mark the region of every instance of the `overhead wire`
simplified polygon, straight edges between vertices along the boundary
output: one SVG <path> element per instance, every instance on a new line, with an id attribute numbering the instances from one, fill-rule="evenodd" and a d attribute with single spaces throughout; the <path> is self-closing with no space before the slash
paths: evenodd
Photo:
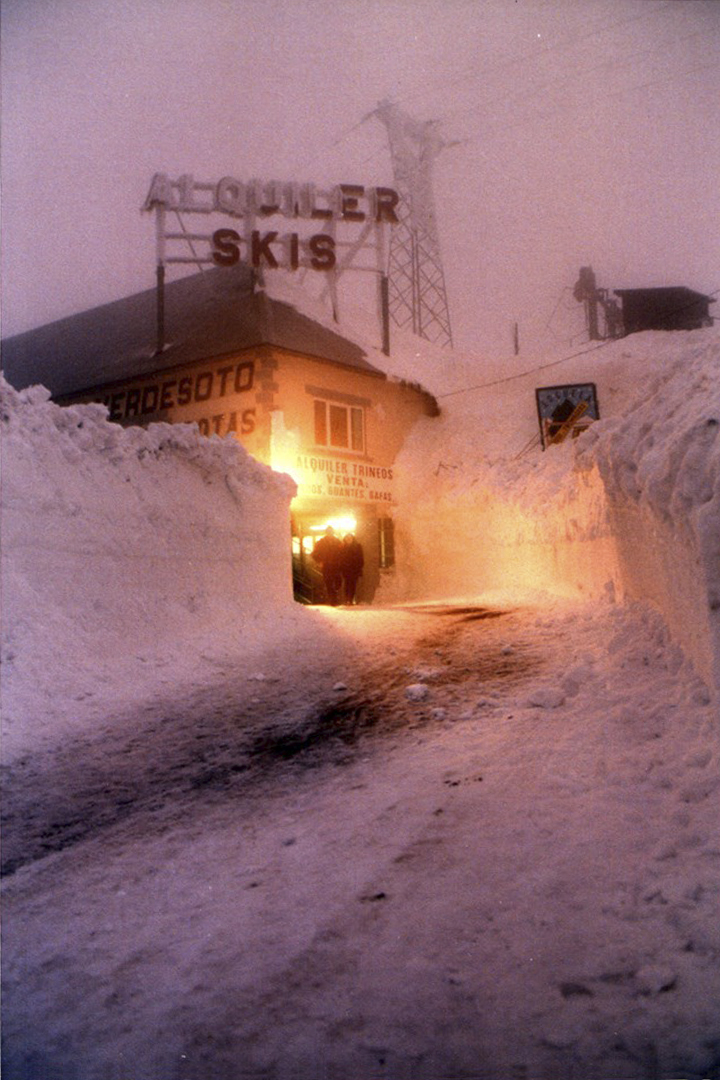
<path id="1" fill-rule="evenodd" d="M 434 395 L 439 398 L 445 398 L 459 394 L 473 392 L 477 390 L 503 384 L 523 378 L 535 373 L 555 367 L 572 359 L 595 352 L 609 344 L 609 341 L 604 341 L 589 349 L 583 350 L 543 365 L 540 365 L 512 375 L 456 390 Z"/>
<path id="2" fill-rule="evenodd" d="M 534 62 L 552 52 L 566 52 L 577 45 L 611 31 L 662 13 L 676 6 L 674 0 L 631 17 L 593 28 L 566 41 L 556 43 L 494 65 L 487 69 L 451 80 L 442 85 L 448 89 L 482 75 L 496 74 L 519 64 Z M 580 71 L 544 85 L 541 90 L 552 90 L 588 73 L 606 68 L 618 68 L 626 66 L 661 47 L 661 43 L 651 49 L 644 49 Z M 602 96 L 605 100 L 678 80 L 715 66 L 715 61 L 697 66 L 688 70 L 620 89 Z M 595 351 L 609 342 L 602 342 L 597 346 L 525 372 L 468 388 L 472 390 L 499 384 L 521 378 L 530 373 L 553 367 L 568 360 Z M 339 145 L 373 116 L 375 109 L 363 115 L 360 120 L 346 128 L 317 151 L 307 162 L 316 160 L 324 153 Z M 525 118 L 514 124 L 503 126 L 506 131 L 533 121 L 542 120 L 573 108 L 584 107 L 585 102 L 567 105 Z M 403 104 L 431 91 L 432 87 L 421 91 L 401 96 L 398 101 Z M 509 100 L 507 94 L 499 98 L 483 102 L 479 108 L 486 109 L 496 103 Z M 363 165 L 379 156 L 385 148 L 379 147 L 361 161 Z M 701 31 L 695 31 L 683 38 L 673 40 L 674 45 L 680 44 L 699 35 Z M 475 110 L 466 109 L 447 114 L 444 119 L 460 116 Z M 462 142 L 471 144 L 477 140 L 469 139 Z M 443 397 L 465 391 L 453 391 Z M 523 100 L 521 95 L 511 100 Z"/>
<path id="3" fill-rule="evenodd" d="M 551 334 L 559 342 L 563 340 L 568 344 L 572 343 L 572 338 L 568 340 L 567 338 L 562 339 L 552 328 L 551 324 L 558 310 L 562 306 L 565 310 L 569 310 L 563 302 L 566 293 L 570 291 L 569 286 L 565 286 L 561 291 L 550 315 L 545 324 L 545 330 Z"/>
<path id="4" fill-rule="evenodd" d="M 533 97 L 542 92 L 555 90 L 576 80 L 606 69 L 614 71 L 635 63 L 641 57 L 651 55 L 666 46 L 668 42 L 659 42 L 651 48 L 643 49 L 588 67 L 580 68 L 561 78 L 549 81 L 533 90 Z M 491 100 L 481 102 L 479 106 L 464 108 L 445 113 L 442 118 L 445 121 L 470 115 L 482 119 L 487 113 L 488 107 L 499 105 L 508 105 L 528 99 L 528 93 L 524 91 L 512 97 L 503 94 Z M 694 31 L 683 38 L 671 40 L 675 47 L 701 35 L 702 31 Z"/>
<path id="5" fill-rule="evenodd" d="M 455 78 L 434 87 L 399 97 L 398 102 L 402 104 L 440 89 L 451 89 L 465 82 L 504 71 L 519 64 L 534 61 L 552 52 L 565 51 L 577 44 L 613 30 L 656 15 L 675 6 L 675 0 L 669 0 L 669 2 L 652 10 L 590 30 L 566 41 L 561 42 L 508 59 L 501 63 L 482 68 L 471 74 Z"/>
<path id="6" fill-rule="evenodd" d="M 550 52 L 567 49 L 578 43 L 614 29 L 652 16 L 674 6 L 674 0 L 669 0 L 669 2 L 653 10 L 591 30 L 565 42 L 560 42 L 518 57 L 513 57 L 502 63 L 493 65 L 489 69 L 485 68 L 473 74 L 441 84 L 440 89 L 453 87 L 464 81 L 500 72 L 511 66 L 536 59 Z M 324 153 L 338 145 L 374 115 L 375 110 L 371 110 L 362 116 L 358 122 L 344 129 L 330 141 L 324 144 L 302 163 L 302 167 L 314 161 Z M 395 100 L 401 104 L 438 89 L 438 86 L 400 96 Z"/>
<path id="7" fill-rule="evenodd" d="M 402 104 L 439 89 L 452 88 L 466 81 L 499 73 L 510 67 L 534 61 L 552 52 L 564 52 L 578 44 L 629 24 L 654 16 L 676 6 L 673 0 L 665 4 L 634 16 L 601 26 L 563 42 L 559 42 L 491 66 L 475 73 L 436 86 L 400 96 L 396 99 L 397 103 Z M 374 109 L 363 115 L 360 120 L 344 129 L 331 140 L 320 147 L 301 164 L 303 168 L 340 144 L 374 115 Z M 653 50 L 643 50 L 620 59 L 615 66 L 622 66 Z M 508 101 L 507 94 L 481 103 L 480 108 L 484 109 Z M 477 109 L 470 108 L 444 114 L 443 120 L 472 113 L 477 116 Z M 546 84 L 541 90 L 551 89 L 573 79 L 571 75 L 561 80 Z M 652 82 L 623 90 L 618 93 L 630 92 L 658 83 Z M 701 31 L 696 31 L 674 43 L 676 44 L 698 35 Z M 588 70 L 593 71 L 613 64 L 607 61 Z M 375 157 L 379 150 L 364 159 L 363 164 Z M 540 114 L 540 120 L 555 113 Z M 475 139 L 462 140 L 471 144 Z M 522 96 L 516 96 L 513 100 L 522 100 Z M 683 74 L 691 74 L 700 68 Z M 520 124 L 529 122 L 523 119 Z"/>
<path id="8" fill-rule="evenodd" d="M 354 124 L 344 129 L 332 140 L 324 145 L 300 163 L 299 167 L 303 168 L 315 161 L 325 152 L 331 150 L 345 140 L 351 134 L 362 126 L 373 114 L 371 113 L 366 113 Z"/>
<path id="9" fill-rule="evenodd" d="M 438 398 L 445 398 L 514 381 L 535 373 L 553 368 L 576 358 L 594 353 L 622 339 L 612 338 L 601 342 L 590 348 L 576 352 L 545 364 L 536 366 L 512 375 L 456 390 L 434 395 Z M 720 287 L 706 294 L 708 298 L 720 296 Z M 695 303 L 681 306 L 677 311 L 681 312 L 695 306 Z"/>
<path id="10" fill-rule="evenodd" d="M 603 104 L 610 99 L 623 96 L 630 93 L 673 82 L 707 69 L 718 67 L 718 61 L 714 60 L 685 71 L 661 78 L 628 87 L 612 92 L 604 92 L 600 100 Z M 545 120 L 569 110 L 597 107 L 598 99 L 589 102 L 585 101 L 572 103 L 564 106 L 527 116 L 515 123 L 502 125 L 504 133 L 527 124 Z M 478 138 L 469 138 L 462 141 L 464 145 L 472 145 L 478 142 Z"/>

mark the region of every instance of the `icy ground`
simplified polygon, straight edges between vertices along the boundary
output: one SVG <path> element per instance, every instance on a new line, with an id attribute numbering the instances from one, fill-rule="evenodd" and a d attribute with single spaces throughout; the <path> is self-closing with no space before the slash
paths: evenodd
<path id="1" fill-rule="evenodd" d="M 321 1080 L 433 1080 L 468 1077 L 486 1080 L 693 1080 L 720 1076 L 719 786 L 716 724 L 706 691 L 668 639 L 661 621 L 644 609 L 493 596 L 431 607 L 323 611 L 324 633 L 299 633 L 241 670 L 228 658 L 198 668 L 194 683 L 174 692 L 172 678 L 143 702 L 132 696 L 97 730 L 83 726 L 56 746 L 35 745 L 8 766 L 5 783 L 5 1076 L 10 1080 L 239 1080 L 243 1077 Z"/>

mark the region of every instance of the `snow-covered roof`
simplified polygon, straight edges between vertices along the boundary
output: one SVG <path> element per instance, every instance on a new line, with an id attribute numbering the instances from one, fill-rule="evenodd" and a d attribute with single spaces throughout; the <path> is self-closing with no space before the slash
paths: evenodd
<path id="1" fill-rule="evenodd" d="M 165 348 L 157 355 L 157 295 L 153 288 L 31 330 L 2 341 L 2 366 L 8 381 L 18 389 L 40 383 L 49 388 L 54 396 L 65 395 L 262 345 L 272 345 L 383 378 L 385 374 L 367 360 L 364 348 L 299 311 L 291 304 L 254 289 L 251 271 L 245 266 L 208 270 L 165 284 Z"/>

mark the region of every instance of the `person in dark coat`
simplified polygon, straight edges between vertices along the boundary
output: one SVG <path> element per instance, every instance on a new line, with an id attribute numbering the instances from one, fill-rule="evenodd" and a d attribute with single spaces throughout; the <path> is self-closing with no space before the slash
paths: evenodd
<path id="1" fill-rule="evenodd" d="M 341 571 L 343 580 L 345 603 L 351 605 L 356 603 L 356 593 L 358 580 L 362 574 L 364 565 L 364 555 L 362 547 L 353 534 L 349 533 L 344 537 L 342 546 Z"/>
<path id="2" fill-rule="evenodd" d="M 342 581 L 342 573 L 341 568 L 343 553 L 343 543 L 335 536 L 333 526 L 328 526 L 325 531 L 325 535 L 316 543 L 312 555 L 313 559 L 320 565 L 325 586 L 327 602 L 332 606 L 337 606 L 339 599 L 339 592 Z"/>

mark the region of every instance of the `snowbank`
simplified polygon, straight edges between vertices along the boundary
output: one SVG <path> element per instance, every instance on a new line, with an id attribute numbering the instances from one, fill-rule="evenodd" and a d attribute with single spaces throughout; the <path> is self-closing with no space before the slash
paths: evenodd
<path id="1" fill-rule="evenodd" d="M 709 686 L 720 689 L 720 391 L 717 375 L 720 330 L 640 334 L 571 358 L 522 358 L 522 371 L 500 371 L 396 332 L 391 360 L 375 350 L 365 334 L 370 361 L 423 385 L 439 398 L 443 415 L 418 422 L 397 463 L 397 574 L 381 600 L 475 595 L 500 590 L 545 591 L 559 596 L 649 601 Z M 41 387 L 19 393 L 3 386 L 4 470 L 3 496 L 4 698 L 7 750 L 104 713 L 123 679 L 138 700 L 187 675 L 219 650 L 246 659 L 292 632 L 328 633 L 327 626 L 293 604 L 286 520 L 293 483 L 251 459 L 232 439 L 202 439 L 193 427 L 160 425 L 125 430 L 107 422 L 104 407 L 92 405 L 59 409 Z M 535 386 L 594 381 L 602 418 L 577 440 L 541 453 L 536 440 Z M 77 702 L 77 720 L 67 708 L 67 701 Z"/>
<path id="2" fill-rule="evenodd" d="M 502 385 L 439 399 L 444 413 L 440 421 L 425 421 L 415 430 L 397 464 L 400 485 L 397 536 L 401 572 L 386 596 L 438 597 L 488 589 L 538 589 L 561 595 L 614 598 L 630 597 L 652 603 L 707 683 L 720 689 L 720 393 L 717 373 L 720 348 L 718 329 L 685 333 L 636 335 L 553 367 L 552 380 L 557 383 L 596 382 L 602 418 L 577 440 L 542 452 L 537 445 L 524 450 L 536 429 L 534 387 L 549 384 L 545 371 L 536 371 Z M 439 366 L 434 375 L 428 363 L 418 376 L 434 391 L 463 377 Z"/>
<path id="3" fill-rule="evenodd" d="M 718 377 L 720 338 L 716 332 L 710 340 L 700 332 L 688 336 L 672 361 L 661 366 L 645 384 L 643 398 L 627 416 L 606 422 L 587 432 L 578 446 L 578 466 L 589 460 L 599 469 L 605 488 L 610 522 L 616 544 L 622 584 L 628 594 L 650 600 L 662 613 L 671 631 L 707 681 L 720 690 L 720 411 L 720 381 Z"/>
<path id="4" fill-rule="evenodd" d="M 50 402 L 48 392 L 39 386 L 20 393 L 2 384 L 3 474 L 2 496 L 4 716 L 10 743 L 48 728 L 51 714 L 69 724 L 67 701 L 102 698 L 104 685 L 110 690 L 124 662 L 128 682 L 142 684 L 144 665 L 150 665 L 148 686 L 159 679 L 158 666 L 170 666 L 176 678 L 198 665 L 204 647 L 216 639 L 245 652 L 297 621 L 302 612 L 293 604 L 288 536 L 288 508 L 295 484 L 254 460 L 233 439 L 201 438 L 193 425 L 163 425 L 124 429 L 107 421 L 105 407 L 91 404 L 62 409 Z"/>

